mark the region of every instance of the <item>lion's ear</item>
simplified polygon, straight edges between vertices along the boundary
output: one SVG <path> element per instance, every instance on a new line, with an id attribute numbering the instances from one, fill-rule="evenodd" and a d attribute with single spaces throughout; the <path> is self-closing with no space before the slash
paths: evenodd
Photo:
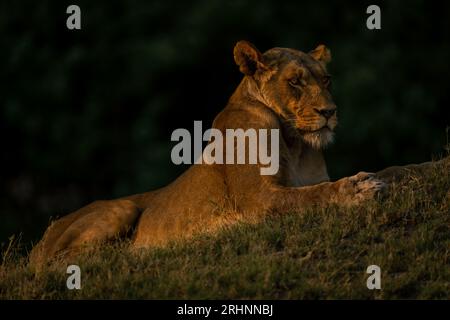
<path id="1" fill-rule="evenodd" d="M 241 72 L 245 74 L 251 76 L 255 74 L 258 69 L 267 69 L 262 62 L 262 55 L 256 47 L 250 43 L 246 41 L 242 40 L 237 43 L 234 48 L 234 59 L 236 63 L 239 67 Z"/>
<path id="2" fill-rule="evenodd" d="M 316 60 L 320 62 L 324 65 L 328 64 L 331 60 L 331 54 L 330 50 L 324 45 L 322 44 L 318 46 L 317 47 L 317 48 L 309 52 L 309 55 L 315 59 Z"/>

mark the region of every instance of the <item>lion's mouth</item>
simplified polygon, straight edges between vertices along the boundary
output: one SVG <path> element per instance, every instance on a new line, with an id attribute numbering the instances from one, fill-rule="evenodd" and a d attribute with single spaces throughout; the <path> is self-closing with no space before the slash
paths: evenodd
<path id="1" fill-rule="evenodd" d="M 311 134 L 315 133 L 318 134 L 328 132 L 334 132 L 334 130 L 327 124 L 317 129 L 313 130 L 309 130 L 299 129 L 299 131 L 303 134 Z"/>

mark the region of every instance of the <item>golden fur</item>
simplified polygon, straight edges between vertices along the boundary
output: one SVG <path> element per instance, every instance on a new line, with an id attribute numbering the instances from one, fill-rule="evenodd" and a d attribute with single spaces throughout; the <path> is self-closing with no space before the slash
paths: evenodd
<path id="1" fill-rule="evenodd" d="M 108 240 L 126 233 L 134 227 L 132 247 L 162 246 L 169 241 L 188 237 L 199 232 L 212 231 L 223 225 L 245 218 L 260 216 L 276 211 L 283 212 L 297 210 L 312 206 L 325 206 L 331 204 L 351 206 L 373 198 L 385 187 L 385 183 L 368 173 L 362 173 L 330 183 L 321 149 L 333 141 L 333 133 L 337 123 L 336 108 L 329 90 L 330 78 L 325 66 L 331 59 L 330 51 L 323 45 L 308 53 L 286 48 L 274 48 L 262 54 L 252 45 L 244 40 L 235 45 L 234 57 L 239 68 L 245 76 L 225 107 L 214 120 L 213 127 L 225 133 L 225 129 L 280 129 L 280 168 L 277 174 L 272 176 L 260 175 L 260 164 L 247 165 L 215 164 L 194 165 L 172 183 L 161 189 L 116 200 L 95 202 L 52 223 L 41 240 L 31 253 L 31 262 L 39 265 L 60 254 L 77 251 L 83 245 Z"/>

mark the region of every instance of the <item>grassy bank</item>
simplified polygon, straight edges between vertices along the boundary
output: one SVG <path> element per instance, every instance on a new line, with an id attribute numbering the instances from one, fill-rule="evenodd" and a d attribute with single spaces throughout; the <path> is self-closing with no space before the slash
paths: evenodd
<path id="1" fill-rule="evenodd" d="M 45 271 L 36 274 L 26 266 L 26 258 L 17 254 L 15 245 L 4 246 L 0 271 L 0 299 L 145 298 L 153 299 L 180 298 L 196 299 L 211 298 L 238 298 L 301 299 L 332 298 L 391 299 L 402 298 L 425 299 L 450 299 L 450 270 L 449 266 L 450 230 L 450 166 L 439 167 L 426 177 L 410 177 L 401 184 L 392 186 L 391 195 L 385 200 L 349 210 L 334 208 L 273 216 L 256 225 L 240 224 L 221 232 L 215 236 L 202 236 L 183 244 L 176 244 L 164 249 L 147 250 L 136 253 L 128 252 L 126 243 L 107 245 L 81 257 L 76 262 L 82 269 L 82 289 L 70 291 L 66 287 L 66 265 L 56 264 Z M 381 267 L 381 290 L 368 290 L 366 286 L 366 268 L 373 264 Z"/>

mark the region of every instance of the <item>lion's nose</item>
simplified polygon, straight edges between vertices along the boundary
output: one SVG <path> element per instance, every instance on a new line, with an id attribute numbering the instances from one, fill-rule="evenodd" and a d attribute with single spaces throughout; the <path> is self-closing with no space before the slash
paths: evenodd
<path id="1" fill-rule="evenodd" d="M 334 115 L 336 111 L 336 108 L 332 108 L 330 109 L 315 109 L 315 111 L 323 116 L 327 119 L 328 119 Z"/>

